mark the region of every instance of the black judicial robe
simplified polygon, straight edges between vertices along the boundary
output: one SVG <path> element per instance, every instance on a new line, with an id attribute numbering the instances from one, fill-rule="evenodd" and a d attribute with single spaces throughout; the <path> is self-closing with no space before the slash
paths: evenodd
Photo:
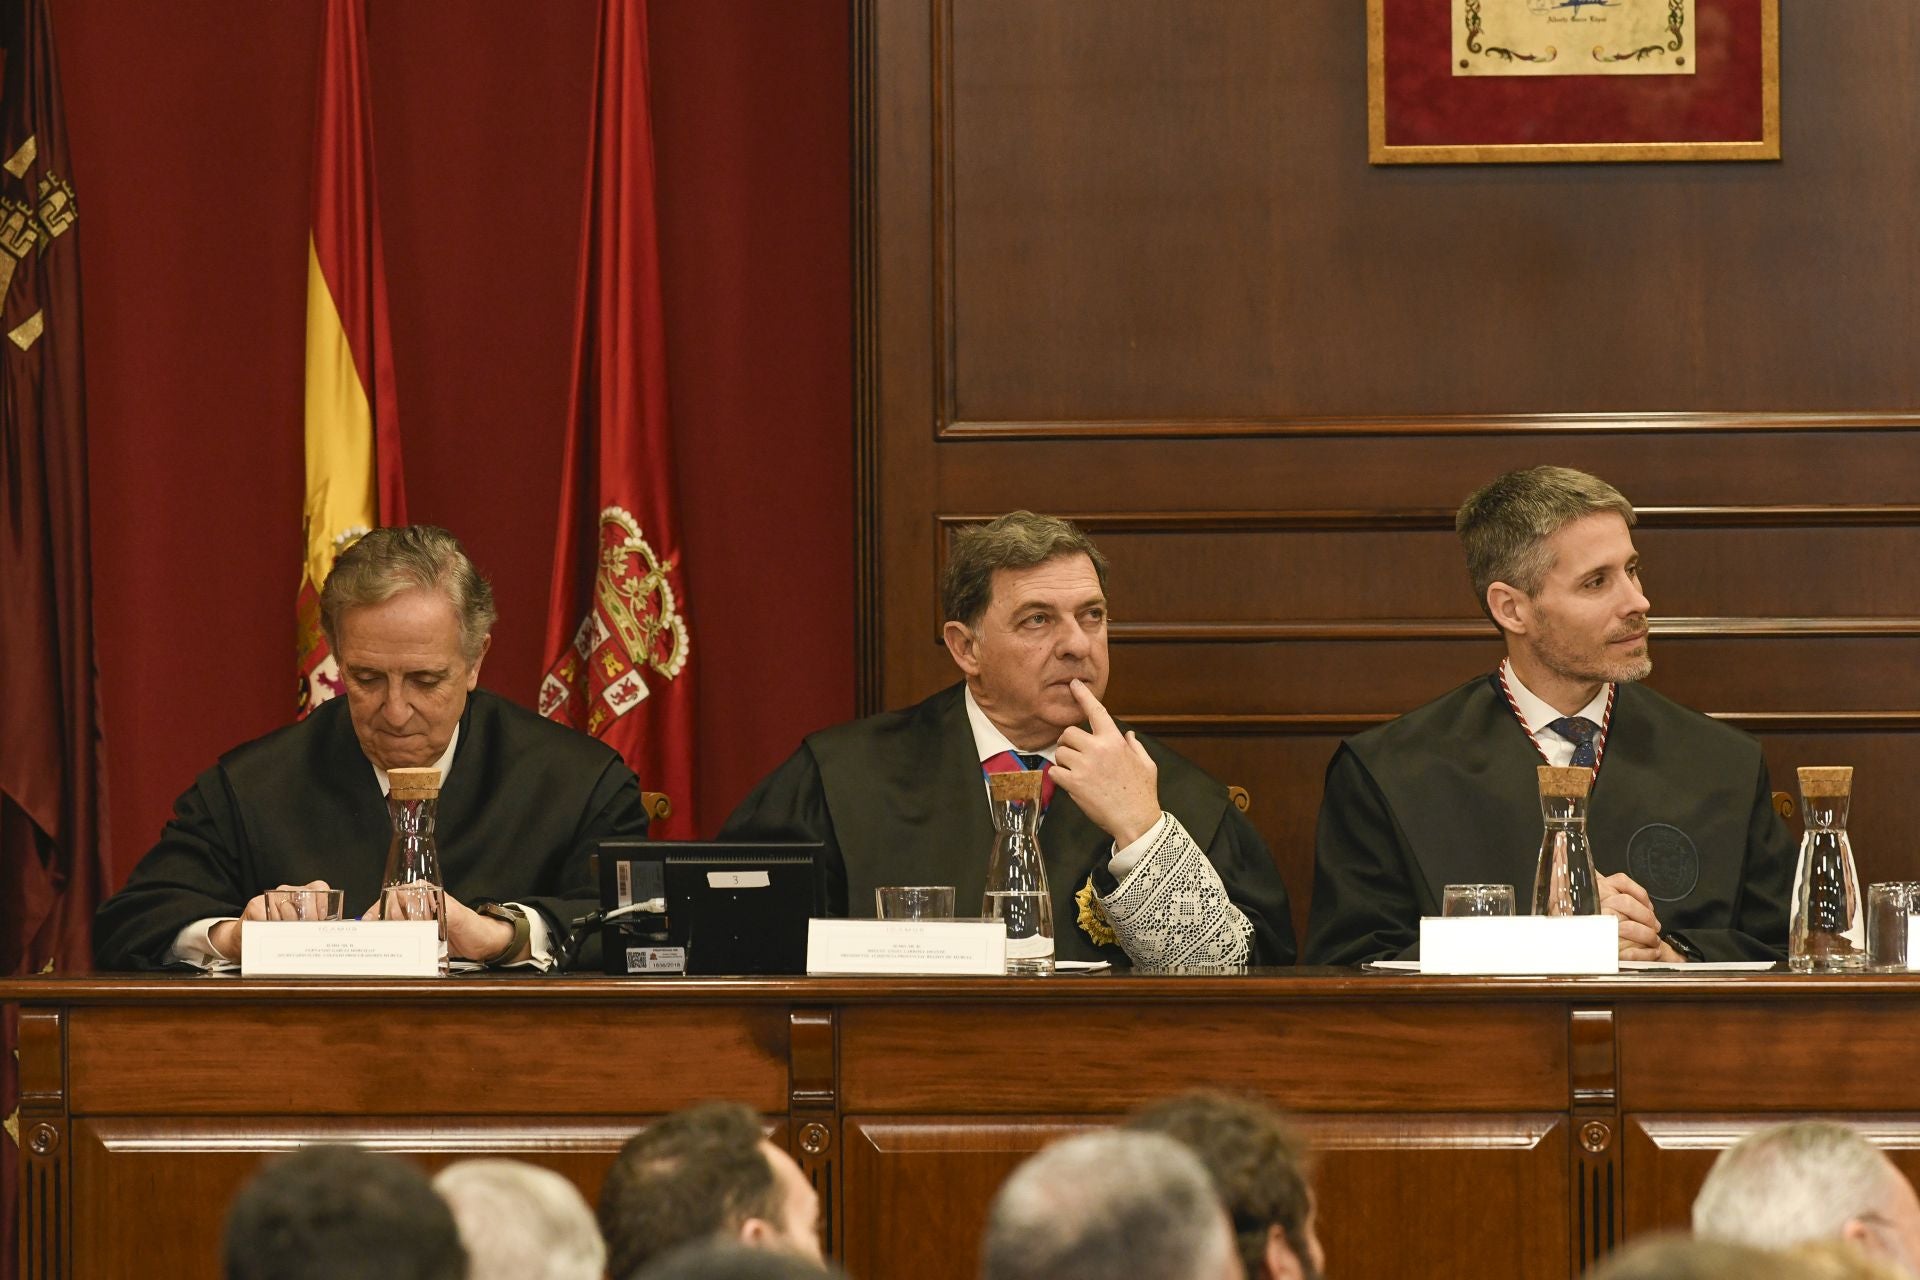
<path id="1" fill-rule="evenodd" d="M 1419 917 L 1438 914 L 1444 884 L 1507 883 L 1515 886 L 1518 908 L 1527 910 L 1543 826 L 1535 771 L 1542 759 L 1492 676 L 1478 678 L 1420 709 L 1344 742 L 1329 765 L 1317 833 L 1315 873 L 1306 955 L 1313 964 L 1353 964 L 1401 955 L 1417 945 Z M 1587 820 L 1594 861 L 1601 875 L 1626 871 L 1648 891 L 1664 931 L 1678 934 L 1710 960 L 1783 958 L 1796 850 L 1772 803 L 1766 766 L 1757 740 L 1634 683 L 1620 685 Z"/>
<path id="2" fill-rule="evenodd" d="M 742 803 L 721 832 L 722 839 L 824 842 L 830 911 L 862 917 L 874 915 L 874 888 L 885 885 L 948 884 L 956 886 L 959 915 L 978 912 L 993 838 L 993 826 L 961 684 L 957 683 L 920 704 L 816 732 Z M 1218 872 L 1230 898 L 1254 925 L 1250 964 L 1291 965 L 1297 952 L 1286 891 L 1263 840 L 1232 803 L 1223 784 L 1143 734 L 1139 739 L 1157 764 L 1161 807 L 1176 816 Z M 1038 832 L 1053 900 L 1056 953 L 1059 959 L 1128 961 L 1119 946 L 1096 946 L 1077 925 L 1077 894 L 1097 864 L 1103 872 L 1113 841 L 1081 812 L 1063 787 L 1057 789 Z"/>
<path id="3" fill-rule="evenodd" d="M 352 730 L 345 698 L 334 698 L 306 718 L 228 752 L 177 800 L 173 817 L 123 889 L 99 907 L 94 928 L 95 964 L 103 970 L 160 967 L 178 931 L 200 918 L 237 916 L 250 898 L 272 887 L 321 879 L 343 891 L 348 915 L 360 913 L 378 898 L 391 831 L 385 799 Z M 587 736 L 554 723 L 481 688 L 469 694 L 456 752 L 441 791 L 435 830 L 446 889 L 464 903 L 509 899 L 541 910 L 557 952 L 571 920 L 599 906 L 588 860 L 601 837 L 645 835 L 646 820 L 636 778 L 615 751 Z"/>

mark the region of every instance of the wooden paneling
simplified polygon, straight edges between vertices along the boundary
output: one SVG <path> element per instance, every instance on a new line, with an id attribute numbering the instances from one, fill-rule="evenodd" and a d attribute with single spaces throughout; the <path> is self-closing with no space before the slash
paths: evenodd
<path id="1" fill-rule="evenodd" d="M 1626 1230 L 1631 1235 L 1690 1230 L 1692 1203 L 1719 1154 L 1755 1129 L 1782 1121 L 1778 1115 L 1639 1115 L 1628 1119 L 1625 1161 L 1627 1166 Z M 1828 1118 L 1851 1124 L 1882 1149 L 1910 1180 L 1920 1180 L 1920 1117 L 1842 1113 L 1824 1117 L 1805 1116 L 1793 1118 Z"/>
<path id="2" fill-rule="evenodd" d="M 1713 1011 L 1714 1035 L 1699 1034 L 1697 1006 L 1650 1004 L 1622 1010 L 1619 1036 L 1621 1089 L 1639 1111 L 1711 1111 L 1724 1104 L 1732 1071 L 1743 1077 L 1738 1093 L 1743 1110 L 1813 1112 L 1827 1109 L 1878 1112 L 1912 1109 L 1918 1101 L 1912 1082 L 1913 1032 L 1910 1007 L 1890 997 L 1880 1000 L 1865 997 L 1797 1002 L 1787 1020 L 1779 1007 L 1764 1002 L 1731 1000 Z"/>
<path id="3" fill-rule="evenodd" d="M 416 1115 L 387 1124 L 280 1117 L 248 1117 L 212 1121 L 204 1119 L 112 1118 L 77 1122 L 73 1161 L 74 1229 L 87 1243 L 87 1275 L 195 1277 L 216 1280 L 222 1274 L 217 1246 L 232 1197 L 269 1156 L 315 1142 L 348 1142 L 408 1157 L 430 1174 L 457 1160 L 500 1155 L 548 1167 L 569 1178 L 593 1204 L 613 1156 L 645 1119 L 621 1118 L 599 1122 L 557 1121 L 551 1117 L 489 1117 L 483 1125 L 469 1118 Z M 167 1229 L 155 1230 L 140 1205 L 166 1206 Z"/>
<path id="4" fill-rule="evenodd" d="M 1920 302 L 1920 250 L 1908 213 L 1920 200 L 1920 10 L 1902 0 L 1862 0 L 1843 23 L 1815 5 L 1782 14 L 1784 156 L 1780 164 L 1373 167 L 1366 163 L 1364 12 L 1349 0 L 1111 0 L 860 0 L 856 6 L 857 442 L 861 471 L 861 683 L 864 710 L 905 704 L 956 678 L 937 636 L 936 571 L 958 523 L 1021 506 L 1083 518 L 1113 560 L 1113 706 L 1254 796 L 1253 812 L 1304 914 L 1322 771 L 1339 737 L 1423 703 L 1494 663 L 1499 653 L 1471 598 L 1449 517 L 1466 493 L 1501 471 L 1553 461 L 1605 476 L 1646 511 L 1637 536 L 1655 615 L 1653 687 L 1762 736 L 1780 788 L 1798 763 L 1854 763 L 1861 772 L 1854 830 L 1868 877 L 1914 873 L 1892 802 L 1920 755 L 1920 584 L 1899 568 L 1920 555 L 1920 375 L 1909 340 Z"/>
<path id="5" fill-rule="evenodd" d="M 989 1204 L 999 1185 L 1027 1156 L 1059 1138 L 1113 1121 L 1113 1117 L 1037 1118 L 986 1120 L 967 1116 L 849 1117 L 845 1127 L 848 1138 L 848 1183 L 859 1190 L 858 1204 L 849 1206 L 841 1260 L 851 1276 L 977 1276 L 978 1252 Z"/>
<path id="6" fill-rule="evenodd" d="M 181 1010 L 161 1005 L 111 1011 L 75 1009 L 68 1078 L 76 1109 L 91 1115 L 263 1115 L 306 1105 L 339 1116 L 409 1115 L 420 1111 L 422 1081 L 431 1081 L 433 1110 L 442 1114 L 488 1113 L 506 1096 L 547 1098 L 542 1107 L 557 1114 L 590 1115 L 635 1110 L 662 1111 L 707 1097 L 725 1096 L 767 1112 L 785 1112 L 788 1106 L 786 1025 L 782 1012 L 693 1007 L 656 1011 L 645 1023 L 608 1016 L 589 1040 L 555 1046 L 555 1052 L 468 1054 L 461 1042 L 474 1028 L 470 1010 L 440 1002 L 391 1006 L 356 1018 L 352 1035 L 343 1035 L 336 1005 L 298 1000 L 208 1008 L 195 1015 L 201 1038 L 227 1070 L 179 1075 L 156 1089 L 153 1064 L 179 1053 Z M 550 1009 L 524 1005 L 494 1011 L 486 1031 L 490 1045 L 550 1045 Z M 617 1070 L 581 1071 L 581 1061 L 619 1065 Z"/>
<path id="7" fill-rule="evenodd" d="M 852 1008 L 841 1017 L 840 1060 L 845 1079 L 842 1107 L 848 1111 L 943 1110 L 1019 1113 L 1034 1104 L 1019 1082 L 1045 1079 L 1048 1104 L 1088 1112 L 1133 1108 L 1182 1089 L 1202 1086 L 1257 1091 L 1294 1110 L 1454 1110 L 1564 1109 L 1568 1075 L 1563 1015 L 1546 1006 L 1491 1006 L 1466 1014 L 1457 1007 L 1359 1003 L 1334 1015 L 1308 1004 L 1252 1008 L 1241 1002 L 1115 1008 L 1090 1001 L 1070 1008 L 993 1007 L 956 1004 Z M 1129 1064 L 1123 1073 L 1082 1071 L 1087 1046 L 1098 1044 L 1105 1059 Z M 1488 1030 L 1485 1037 L 1463 1042 L 1454 1030 L 1466 1015 Z M 1364 1073 L 1329 1073 L 1328 1061 L 1368 1062 Z M 1007 1081 L 1010 1087 L 981 1091 L 988 1080 Z"/>

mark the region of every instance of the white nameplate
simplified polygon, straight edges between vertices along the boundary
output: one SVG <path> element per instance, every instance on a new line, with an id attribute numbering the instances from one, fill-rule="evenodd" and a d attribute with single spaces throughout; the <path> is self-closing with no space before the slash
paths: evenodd
<path id="1" fill-rule="evenodd" d="M 1906 918 L 1906 948 L 1904 954 L 1906 958 L 1905 970 L 1910 972 L 1920 970 L 1920 915 L 1909 914 Z"/>
<path id="2" fill-rule="evenodd" d="M 820 919 L 809 921 L 807 968 L 808 974 L 972 975 L 999 976 L 1005 973 L 1007 936 L 1003 921 Z"/>
<path id="3" fill-rule="evenodd" d="M 241 966 L 242 976 L 368 976 L 439 977 L 439 933 L 437 921 L 244 921 Z"/>
<path id="4" fill-rule="evenodd" d="M 1617 918 L 1603 914 L 1593 916 L 1427 917 L 1420 920 L 1420 972 L 1478 975 L 1531 974 L 1613 974 L 1619 972 Z"/>

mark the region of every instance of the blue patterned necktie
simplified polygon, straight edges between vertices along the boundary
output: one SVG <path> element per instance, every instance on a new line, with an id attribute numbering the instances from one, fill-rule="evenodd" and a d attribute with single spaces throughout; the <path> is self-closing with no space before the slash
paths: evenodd
<path id="1" fill-rule="evenodd" d="M 1575 749 L 1570 764 L 1574 766 L 1594 767 L 1596 763 L 1595 741 L 1600 727 L 1585 717 L 1564 717 L 1549 723 L 1548 729 L 1574 744 Z"/>

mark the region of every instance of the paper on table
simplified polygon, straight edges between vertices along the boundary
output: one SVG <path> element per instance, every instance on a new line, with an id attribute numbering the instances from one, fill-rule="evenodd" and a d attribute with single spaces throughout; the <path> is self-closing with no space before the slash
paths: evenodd
<path id="1" fill-rule="evenodd" d="M 1111 966 L 1109 961 L 1086 961 L 1056 960 L 1055 969 L 1062 972 L 1070 972 L 1089 973 L 1108 970 Z"/>

